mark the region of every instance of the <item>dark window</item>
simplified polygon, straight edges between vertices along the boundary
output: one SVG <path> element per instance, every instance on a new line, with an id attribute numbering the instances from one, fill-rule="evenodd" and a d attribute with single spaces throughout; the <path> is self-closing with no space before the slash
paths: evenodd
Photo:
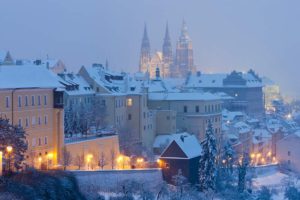
<path id="1" fill-rule="evenodd" d="M 6 97 L 6 108 L 9 108 L 9 97 Z"/>
<path id="2" fill-rule="evenodd" d="M 188 109 L 187 106 L 184 106 L 184 113 L 187 113 Z"/>
<path id="3" fill-rule="evenodd" d="M 199 113 L 199 106 L 196 106 L 195 108 L 195 112 Z"/>
<path id="4" fill-rule="evenodd" d="M 33 107 L 35 104 L 35 97 L 33 95 L 31 99 L 32 105 Z"/>
<path id="5" fill-rule="evenodd" d="M 132 118 L 131 114 L 128 114 L 128 120 L 131 120 Z"/>
<path id="6" fill-rule="evenodd" d="M 288 156 L 291 156 L 291 152 L 289 150 L 288 152 Z"/>
<path id="7" fill-rule="evenodd" d="M 39 107 L 41 104 L 41 98 L 42 97 L 38 96 L 38 103 Z"/>

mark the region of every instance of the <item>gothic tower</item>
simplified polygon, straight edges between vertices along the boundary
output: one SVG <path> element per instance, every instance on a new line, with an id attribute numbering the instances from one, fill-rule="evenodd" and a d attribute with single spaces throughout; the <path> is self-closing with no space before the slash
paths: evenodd
<path id="1" fill-rule="evenodd" d="M 186 78 L 189 72 L 194 72 L 195 70 L 194 64 L 193 61 L 193 51 L 192 42 L 189 36 L 187 31 L 187 27 L 185 21 L 183 21 L 181 32 L 181 34 L 178 41 L 177 42 L 176 49 L 175 66 L 173 70 L 173 76 Z"/>
<path id="2" fill-rule="evenodd" d="M 147 28 L 145 23 L 143 38 L 142 41 L 140 57 L 139 67 L 139 71 L 144 73 L 148 71 L 148 69 L 151 59 L 150 44 L 147 32 Z"/>
<path id="3" fill-rule="evenodd" d="M 170 76 L 170 72 L 173 62 L 172 48 L 170 36 L 169 34 L 168 23 L 167 23 L 166 27 L 165 36 L 164 38 L 162 51 L 163 55 L 163 71 L 164 77 L 168 77 Z"/>

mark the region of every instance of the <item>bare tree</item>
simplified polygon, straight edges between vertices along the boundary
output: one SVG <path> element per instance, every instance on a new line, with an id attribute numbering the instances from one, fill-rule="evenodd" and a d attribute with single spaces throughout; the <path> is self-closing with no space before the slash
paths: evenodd
<path id="1" fill-rule="evenodd" d="M 28 154 L 29 158 L 28 161 L 30 162 L 28 164 L 30 167 L 34 167 L 36 154 L 32 149 Z"/>
<path id="2" fill-rule="evenodd" d="M 104 167 L 108 164 L 104 153 L 105 152 L 101 152 L 99 158 L 99 162 L 98 163 L 99 167 L 103 170 Z"/>
<path id="3" fill-rule="evenodd" d="M 67 167 L 70 166 L 71 162 L 72 162 L 72 158 L 71 154 L 64 145 L 62 152 L 62 158 L 61 162 L 63 166 L 63 167 L 65 171 Z"/>
<path id="4" fill-rule="evenodd" d="M 78 167 L 79 171 L 83 165 L 84 167 L 85 162 L 84 164 L 84 154 L 83 153 L 79 155 L 76 155 L 74 162 L 74 164 Z"/>
<path id="5" fill-rule="evenodd" d="M 115 167 L 115 165 L 116 153 L 114 149 L 111 149 L 110 153 L 112 154 L 110 154 L 111 158 L 111 168 L 114 169 Z"/>

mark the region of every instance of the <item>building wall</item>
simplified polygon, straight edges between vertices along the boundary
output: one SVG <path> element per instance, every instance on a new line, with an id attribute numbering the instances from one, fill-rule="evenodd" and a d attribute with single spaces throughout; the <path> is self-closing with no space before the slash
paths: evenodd
<path id="1" fill-rule="evenodd" d="M 106 169 L 112 169 L 112 158 L 115 162 L 115 168 L 117 165 L 117 159 L 120 153 L 119 150 L 119 140 L 117 135 L 114 136 L 100 137 L 87 140 L 82 140 L 66 142 L 65 146 L 66 148 L 71 154 L 73 162 L 72 164 L 74 169 L 76 164 L 74 162 L 77 156 L 79 156 L 84 155 L 85 159 L 85 166 L 83 167 L 87 167 L 87 159 L 90 155 L 91 157 L 91 162 L 89 167 L 92 168 L 96 169 L 97 167 L 97 163 L 99 160 L 100 155 L 101 157 L 101 153 L 104 153 L 106 163 L 108 164 L 103 168 Z M 112 156 L 112 151 L 114 154 L 114 156 Z"/>
<path id="2" fill-rule="evenodd" d="M 170 110 L 156 110 L 156 135 L 161 135 L 165 134 L 176 133 L 176 111 Z"/>
<path id="3" fill-rule="evenodd" d="M 299 137 L 294 135 L 291 135 L 287 137 L 279 141 L 278 141 L 277 145 L 276 154 L 278 162 L 287 166 L 288 168 L 297 172 L 300 172 L 300 156 L 299 158 L 300 153 L 299 142 L 300 144 L 300 139 Z"/>
<path id="4" fill-rule="evenodd" d="M 203 90 L 209 92 L 215 93 L 218 92 L 223 92 L 235 98 L 232 100 L 226 109 L 233 111 L 242 111 L 246 112 L 249 116 L 261 118 L 264 116 L 264 99 L 263 94 L 262 87 L 228 87 L 212 88 L 206 87 L 208 88 L 198 88 L 196 89 Z"/>
<path id="5" fill-rule="evenodd" d="M 42 164 L 49 164 L 53 165 L 58 163 L 59 154 L 60 154 L 59 150 L 63 145 L 63 110 L 53 108 L 53 89 L 16 89 L 14 90 L 0 90 L 0 112 L 2 117 L 6 117 L 15 125 L 21 125 L 25 130 L 27 134 L 28 149 L 26 158 L 29 165 L 34 165 L 38 167 Z M 6 104 L 8 97 L 8 107 Z M 32 99 L 32 98 L 34 98 L 34 105 Z M 50 154 L 52 158 L 48 158 Z M 41 160 L 37 161 L 39 157 Z M 27 103 L 25 102 L 27 97 Z"/>
<path id="6" fill-rule="evenodd" d="M 221 101 L 217 100 L 207 101 L 173 101 L 161 100 L 157 101 L 149 100 L 149 109 L 167 109 L 175 111 L 177 113 L 176 120 L 177 129 L 181 129 L 183 131 L 187 131 L 196 135 L 201 142 L 205 136 L 205 131 L 208 125 L 208 122 L 211 121 L 213 125 L 214 130 L 218 136 L 221 134 L 221 126 L 222 122 L 221 117 Z M 164 123 L 163 121 L 159 123 Z"/>

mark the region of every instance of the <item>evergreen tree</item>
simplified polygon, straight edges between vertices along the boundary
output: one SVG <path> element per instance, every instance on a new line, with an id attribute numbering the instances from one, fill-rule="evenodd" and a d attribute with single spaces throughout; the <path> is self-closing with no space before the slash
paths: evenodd
<path id="1" fill-rule="evenodd" d="M 204 141 L 202 143 L 202 154 L 200 158 L 199 165 L 199 183 L 200 191 L 215 190 L 216 174 L 216 151 L 217 153 L 216 144 L 216 139 L 213 131 L 213 127 L 211 122 L 209 121 L 208 127 L 206 131 L 206 137 Z"/>
<path id="2" fill-rule="evenodd" d="M 291 200 L 299 200 L 300 198 L 300 193 L 298 189 L 296 187 L 292 186 L 288 186 L 285 191 L 285 194 L 284 195 L 286 199 Z"/>
<path id="3" fill-rule="evenodd" d="M 249 158 L 247 154 L 244 154 L 242 158 L 239 160 L 238 165 L 238 191 L 241 193 L 243 193 L 245 189 L 246 185 L 246 178 L 247 170 L 249 163 Z"/>
<path id="4" fill-rule="evenodd" d="M 270 200 L 272 199 L 272 195 L 270 190 L 265 186 L 264 185 L 258 193 L 256 200 Z"/>
<path id="5" fill-rule="evenodd" d="M 6 163 L 9 163 L 9 165 L 13 164 L 14 168 L 18 171 L 22 166 L 24 159 L 24 155 L 28 147 L 26 143 L 26 134 L 23 128 L 17 125 L 14 125 L 10 124 L 8 119 L 6 119 L 0 118 L 0 151 L 4 152 L 4 154 L 3 158 L 6 159 Z M 9 155 L 6 149 L 7 145 L 12 147 L 12 151 Z"/>

